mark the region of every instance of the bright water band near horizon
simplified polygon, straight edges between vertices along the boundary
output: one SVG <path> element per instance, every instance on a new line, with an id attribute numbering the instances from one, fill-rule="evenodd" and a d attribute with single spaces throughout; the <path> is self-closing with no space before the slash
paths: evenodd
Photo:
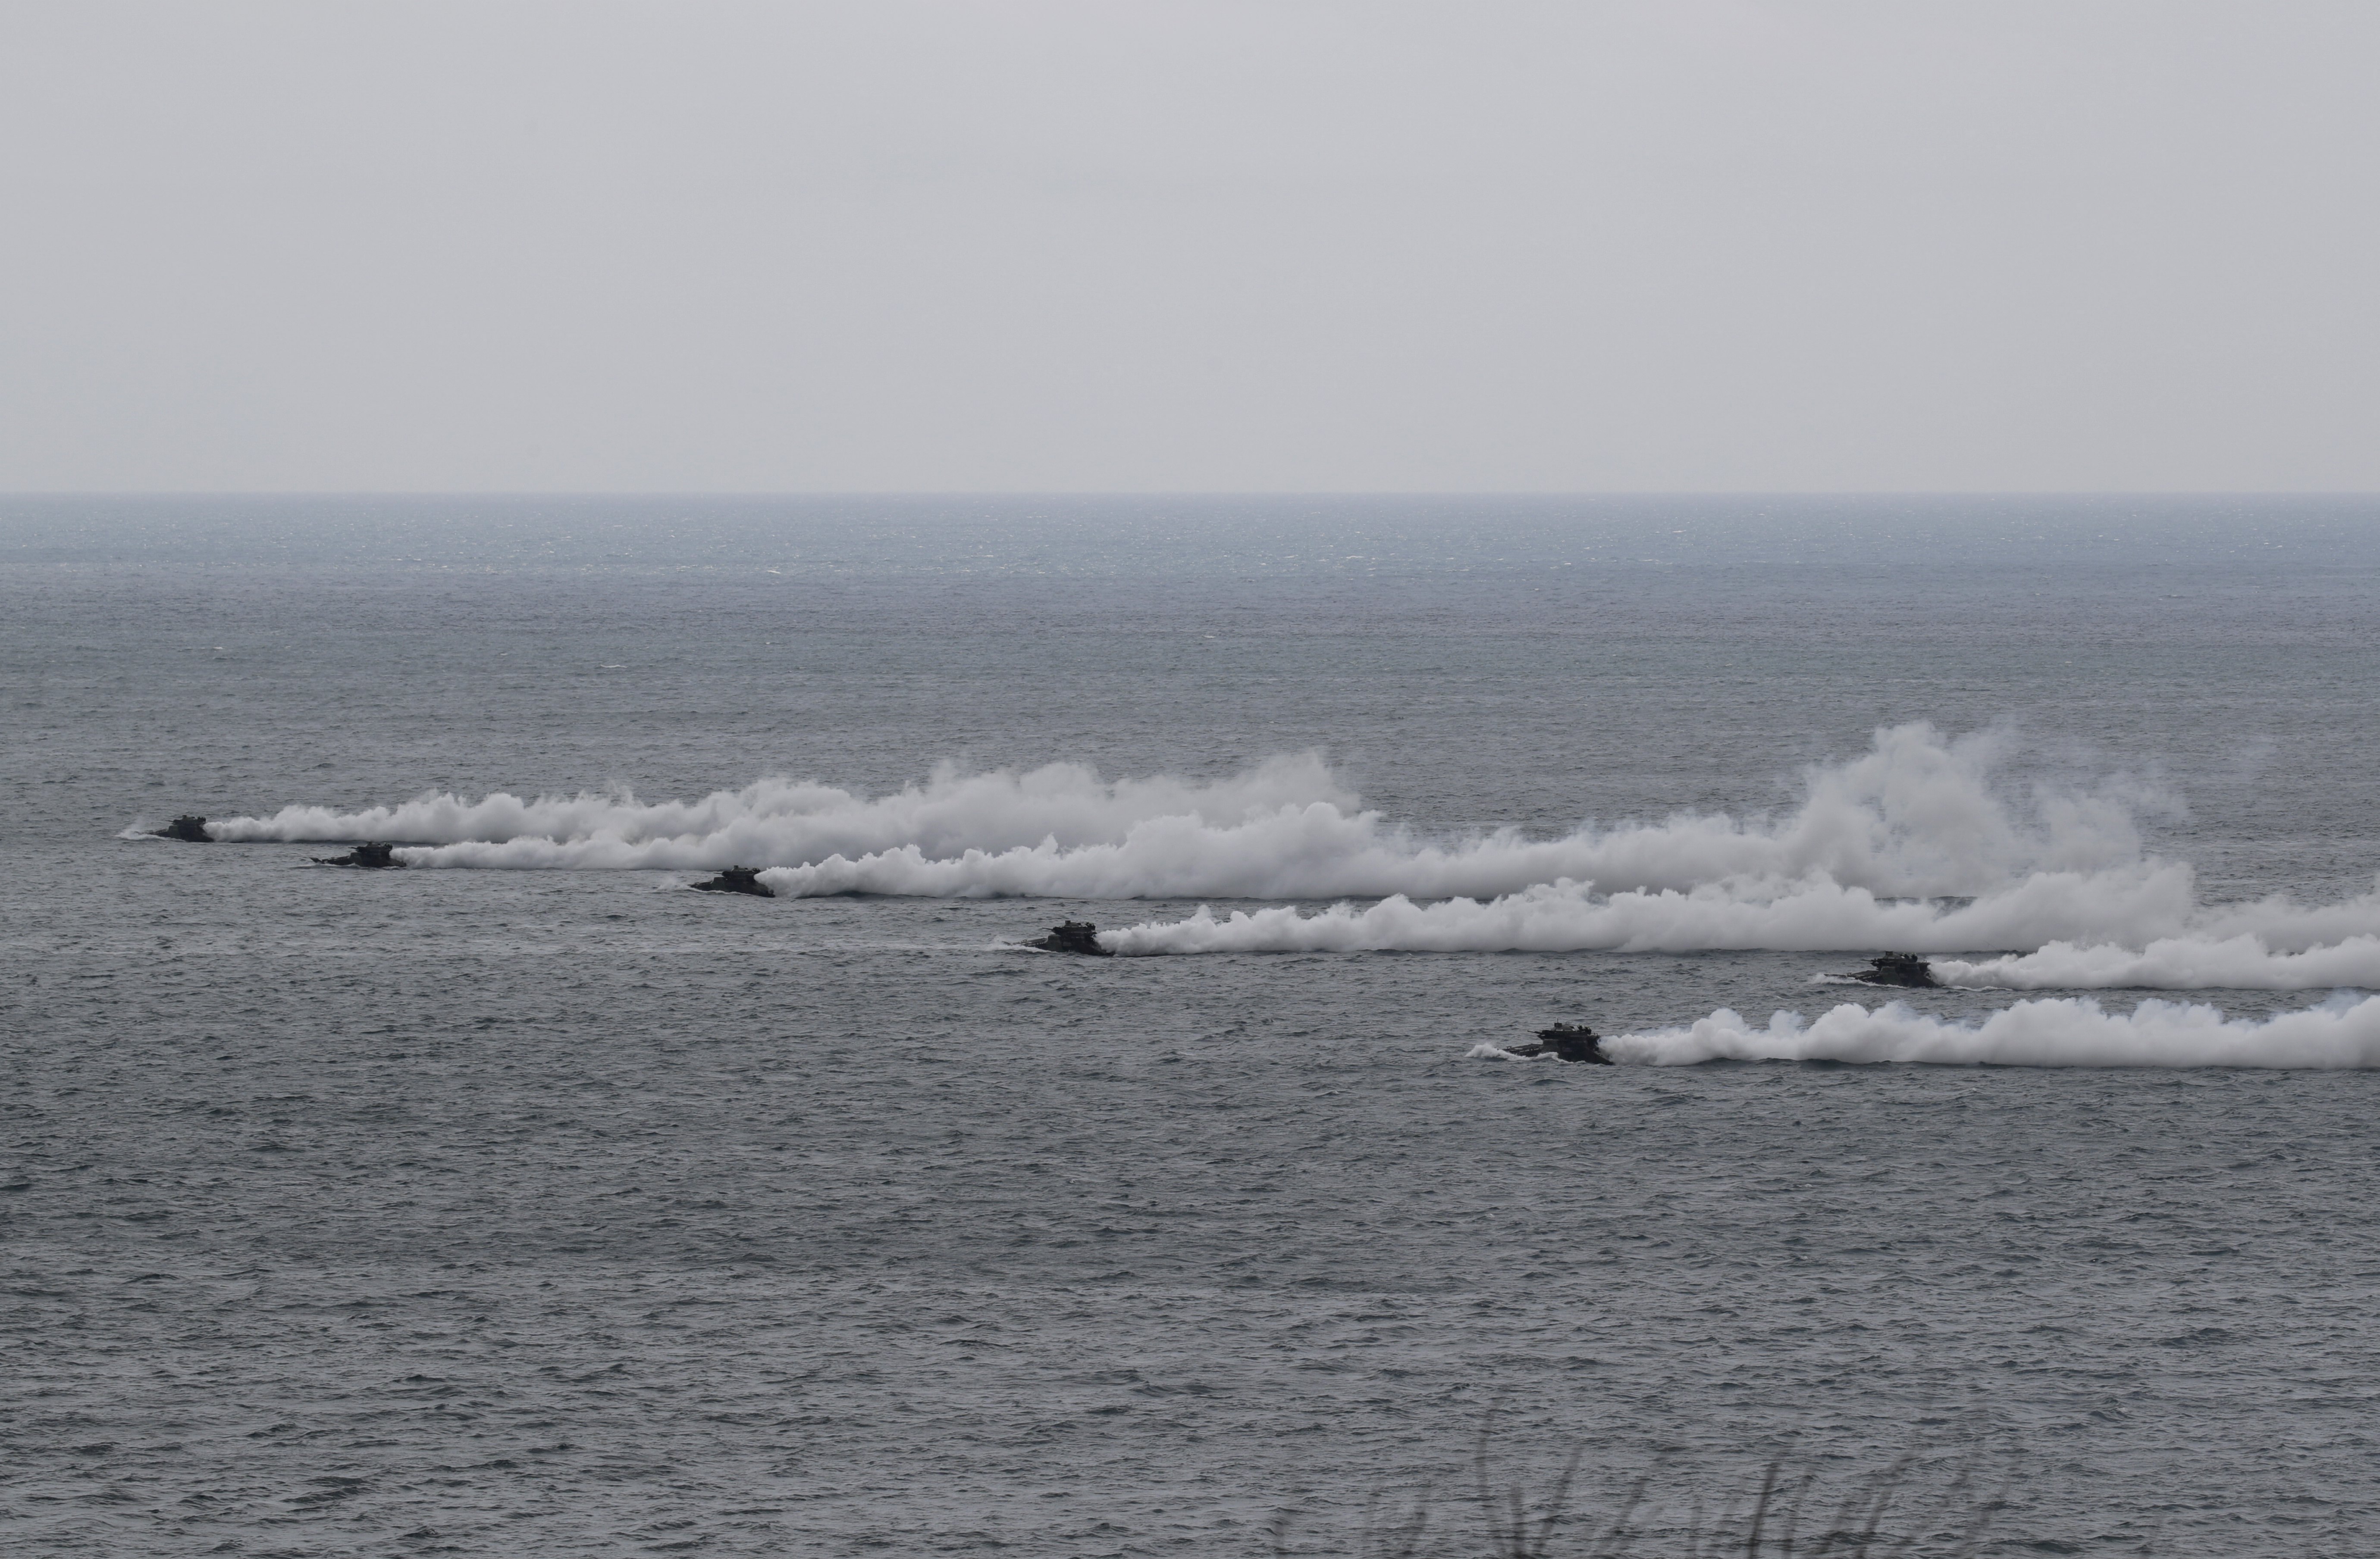
<path id="1" fill-rule="evenodd" d="M 91 1360 L 167 1360 L 180 1388 L 78 1368 L 25 1377 L 5 1523 L 95 1553 L 429 1529 L 467 1549 L 513 1519 L 556 1549 L 698 1531 L 713 1549 L 1246 1552 L 1276 1511 L 1353 1531 L 1366 1494 L 1458 1468 L 1487 1406 L 1534 1451 L 1585 1444 L 1616 1484 L 1659 1461 L 1731 1479 L 1770 1448 L 1885 1461 L 1950 1418 L 2034 1457 L 2010 1528 L 2085 1551 L 2225 1553 L 2380 1518 L 2342 1465 L 2371 1393 L 2355 1305 L 2380 1029 L 2380 766 L 2373 762 L 2380 527 L 2362 500 L 10 500 L 0 518 L 12 722 L 6 1007 L 20 1094 L 6 1205 L 25 1327 L 90 1338 Z M 1553 1019 L 1591 1021 L 1631 1069 L 1505 1059 Z M 1888 948 L 1927 954 L 1944 989 L 1887 994 L 1833 983 Z M 1057 918 L 1093 918 L 1116 953 L 1077 961 L 1018 948 Z M 395 840 L 406 872 L 315 869 L 320 840 Z M 760 865 L 773 900 L 675 889 L 730 864 Z M 209 817 L 209 847 L 140 837 L 184 811 Z M 1981 1072 L 1694 1062 L 1990 1063 Z M 2220 1476 L 2171 1452 L 2195 1434 L 2230 1449 Z M 718 1323 L 664 1350 L 680 1303 Z"/>

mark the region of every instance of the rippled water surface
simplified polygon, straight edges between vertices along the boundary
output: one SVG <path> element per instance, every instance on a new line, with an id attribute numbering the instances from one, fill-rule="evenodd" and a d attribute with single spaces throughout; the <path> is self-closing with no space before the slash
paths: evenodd
<path id="1" fill-rule="evenodd" d="M 1426 833 L 1791 805 L 1803 765 L 1856 754 L 1879 724 L 2010 729 L 2025 776 L 2136 777 L 2149 842 L 2226 898 L 2366 892 L 2380 866 L 2380 514 L 2358 502 L 272 502 L 0 505 L 6 892 L 0 902 L 0 1536 L 14 1552 L 1266 1554 L 1278 1517 L 1318 1552 L 1352 1552 L 1372 1498 L 1432 1493 L 1452 1530 L 1483 1423 L 1496 1478 L 1544 1486 L 1585 1446 L 1576 1506 L 1603 1512 L 1649 1469 L 1657 1529 L 1742 1497 L 1774 1455 L 1837 1487 L 1912 1449 L 2015 1478 L 1985 1553 L 2374 1553 L 2378 1080 L 2371 1072 L 1748 1065 L 1594 1069 L 1466 1058 L 1560 1016 L 1613 1032 L 1835 1002 L 1815 953 L 1357 954 L 1059 960 L 1011 945 L 1058 918 L 1178 918 L 1196 903 L 702 896 L 670 871 L 325 871 L 304 844 L 188 846 L 116 838 L 131 823 L 503 789 L 690 795 L 777 773 L 876 792 L 962 767 L 1086 761 L 1111 775 L 1225 776 L 1267 755 L 1320 747 L 1366 804 Z M 2329 991 L 2194 992 L 2238 1016 L 2318 1005 Z M 1914 992 L 1919 1010 L 1976 1019 L 2012 992 Z"/>

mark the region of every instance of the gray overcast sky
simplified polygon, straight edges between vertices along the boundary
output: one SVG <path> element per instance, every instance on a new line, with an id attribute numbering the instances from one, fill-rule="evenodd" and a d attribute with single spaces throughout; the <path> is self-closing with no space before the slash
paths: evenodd
<path id="1" fill-rule="evenodd" d="M 2380 5 L 2081 0 L 1357 4 L 1316 0 L 856 0 L 853 3 L 0 3 L 0 489 L 1097 490 L 2380 489 Z"/>

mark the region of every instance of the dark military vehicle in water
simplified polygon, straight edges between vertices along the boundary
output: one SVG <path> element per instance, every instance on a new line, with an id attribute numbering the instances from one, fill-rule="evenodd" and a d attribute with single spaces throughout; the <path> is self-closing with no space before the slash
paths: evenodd
<path id="1" fill-rule="evenodd" d="M 153 831 L 153 837 L 189 842 L 212 842 L 212 837 L 205 829 L 206 818 L 196 815 L 182 815 L 162 828 Z"/>
<path id="2" fill-rule="evenodd" d="M 738 865 L 725 868 L 710 880 L 690 884 L 690 888 L 698 891 L 741 894 L 749 896 L 774 897 L 773 891 L 758 879 L 760 868 Z"/>
<path id="3" fill-rule="evenodd" d="M 1046 951 L 1100 957 L 1113 957 L 1113 953 L 1098 943 L 1095 923 L 1067 921 L 1053 927 L 1044 937 L 1027 941 L 1025 946 Z"/>
<path id="4" fill-rule="evenodd" d="M 383 842 L 358 843 L 346 856 L 324 858 L 311 858 L 315 864 L 344 867 L 370 869 L 398 869 L 405 864 L 395 859 L 393 853 L 395 845 Z"/>
<path id="5" fill-rule="evenodd" d="M 1509 1054 L 1527 1058 L 1550 1054 L 1562 1061 L 1613 1065 L 1611 1057 L 1601 1051 L 1601 1038 L 1589 1026 L 1558 1022 L 1547 1029 L 1536 1032 L 1536 1042 L 1507 1047 Z"/>
<path id="6" fill-rule="evenodd" d="M 1939 988 L 1939 983 L 1935 977 L 1927 961 L 1919 955 L 1895 952 L 1886 954 L 1872 961 L 1869 970 L 1851 973 L 1848 978 L 1874 985 L 1914 988 Z"/>

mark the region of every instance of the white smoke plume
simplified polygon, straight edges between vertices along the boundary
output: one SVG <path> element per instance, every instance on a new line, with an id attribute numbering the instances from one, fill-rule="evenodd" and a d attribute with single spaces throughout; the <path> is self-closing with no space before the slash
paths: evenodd
<path id="1" fill-rule="evenodd" d="M 771 779 L 690 802 L 643 803 L 627 794 L 525 798 L 500 792 L 472 802 L 450 793 L 426 795 L 403 804 L 351 812 L 293 804 L 268 816 L 211 819 L 207 830 L 218 840 L 405 841 L 401 857 L 410 865 L 514 868 L 714 869 L 730 864 L 794 865 L 909 848 L 935 858 L 1037 845 L 1063 850 L 1120 840 L 1139 824 L 1158 819 L 1225 831 L 1248 820 L 1309 807 L 1349 810 L 1357 804 L 1315 754 L 1270 759 L 1230 779 L 1206 783 L 1166 778 L 1106 781 L 1082 765 L 1056 764 L 1024 772 L 969 774 L 941 765 L 926 782 L 874 798 L 820 784 Z"/>
<path id="2" fill-rule="evenodd" d="M 1996 732 L 1948 741 L 1927 724 L 1878 730 L 1869 751 L 1848 763 L 1806 770 L 1802 804 L 1781 816 L 1688 813 L 1536 839 L 1514 828 L 1448 839 L 1425 838 L 1360 805 L 1315 754 L 1274 759 L 1224 781 L 1198 783 L 1165 778 L 1108 781 L 1079 765 L 968 776 L 943 767 L 926 782 L 880 798 L 775 779 L 689 803 L 644 804 L 626 796 L 463 799 L 447 793 L 356 813 L 294 805 L 266 817 L 212 820 L 217 840 L 391 840 L 409 843 L 407 865 L 713 869 L 740 863 L 774 868 L 765 880 L 781 896 L 856 893 L 944 896 L 1335 898 L 1493 896 L 1567 880 L 1615 891 L 1684 889 L 1726 879 L 1824 880 L 1893 896 L 1971 895 L 1994 890 L 2029 873 L 2098 870 L 2137 862 L 2141 845 L 2122 786 L 2090 792 L 2037 788 L 2015 797 L 1993 780 L 2007 743 Z"/>
<path id="3" fill-rule="evenodd" d="M 1562 838 L 1533 840 L 1512 828 L 1451 840 L 1429 840 L 1337 800 L 1318 800 L 1225 825 L 1184 815 L 1147 818 L 1112 840 L 1081 844 L 1055 838 L 1006 849 L 978 848 L 953 857 L 917 843 L 867 855 L 810 861 L 769 873 L 764 879 L 781 897 L 854 893 L 941 896 L 1033 895 L 1075 898 L 1213 897 L 1259 899 L 1489 897 L 1557 882 L 1593 883 L 1608 890 L 1681 889 L 1728 878 L 1824 879 L 1901 896 L 1981 893 L 2028 871 L 2110 867 L 2138 859 L 2139 837 L 2122 796 L 2036 789 L 2022 811 L 1991 784 L 2004 744 L 1997 734 L 1946 741 L 1928 725 L 1915 724 L 1878 731 L 1870 752 L 1847 764 L 1807 770 L 1803 804 L 1783 818 L 1680 813 L 1658 824 L 1584 825 Z"/>
<path id="4" fill-rule="evenodd" d="M 1076 764 L 969 775 L 945 764 L 923 782 L 879 797 L 776 778 L 688 802 L 644 803 L 628 794 L 465 799 L 449 793 L 359 812 L 292 805 L 268 816 L 211 819 L 215 840 L 408 840 L 398 858 L 415 866 L 709 870 L 749 863 L 779 897 L 844 894 L 1379 900 L 1303 914 L 1286 906 L 1109 930 L 1102 943 L 1122 953 L 1415 950 L 1901 949 L 1937 954 L 2007 949 L 2040 951 L 1937 964 L 1951 983 L 2020 987 L 2239 985 L 2284 988 L 2372 981 L 2380 894 L 2310 907 L 2281 900 L 2202 907 L 2189 866 L 2144 857 L 2131 807 L 2147 797 L 2119 781 L 2093 790 L 2010 787 L 1995 778 L 2009 755 L 2000 732 L 1949 740 L 1922 722 L 1878 730 L 1864 755 L 1805 770 L 1801 804 L 1780 816 L 1687 813 L 1536 839 L 1516 828 L 1430 839 L 1365 808 L 1315 753 L 1275 758 L 1225 780 L 1107 779 Z"/>
<path id="5" fill-rule="evenodd" d="M 1286 905 L 1217 916 L 1206 907 L 1182 921 L 1136 925 L 1100 934 L 1102 944 L 1120 953 L 1434 951 L 1678 951 L 1725 949 L 1903 949 L 1914 951 L 2035 945 L 2049 937 L 2091 938 L 2121 935 L 2136 926 L 2178 930 L 2192 912 L 2192 873 L 2182 865 L 2034 875 L 2012 888 L 1961 904 L 1882 899 L 1868 889 L 1819 879 L 1786 883 L 1732 880 L 1691 888 L 1597 894 L 1578 884 L 1545 885 L 1485 901 L 1466 898 L 1423 904 L 1399 895 L 1365 907 L 1343 903 L 1308 915 Z"/>
<path id="6" fill-rule="evenodd" d="M 1603 1041 L 1604 1052 L 1621 1063 L 1682 1066 L 1723 1059 L 2053 1067 L 2230 1067 L 2335 1070 L 2380 1068 L 2380 997 L 2366 997 L 2254 1021 L 2232 1021 L 2215 1007 L 2149 999 L 2127 1014 L 2107 1012 L 2090 997 L 2022 1000 L 1973 1024 L 1923 1015 L 1898 1002 L 1872 1009 L 1846 1002 L 1809 1021 L 1797 1013 L 1778 1011 L 1765 1028 L 1755 1028 L 1738 1013 L 1723 1008 L 1686 1027 L 1618 1035 Z M 1504 1054 L 1484 1045 L 1471 1054 Z"/>
<path id="7" fill-rule="evenodd" d="M 1365 907 L 1343 903 L 1308 915 L 1286 905 L 1217 916 L 1207 907 L 1180 921 L 1143 924 L 1101 932 L 1101 945 L 1125 954 L 1331 951 L 1682 951 L 1710 949 L 1853 950 L 1893 949 L 1925 953 L 2067 944 L 2176 943 L 2189 934 L 2255 923 L 2264 945 L 2312 949 L 2346 928 L 2365 937 L 2380 936 L 2380 893 L 2325 906 L 2298 907 L 2283 898 L 2209 910 L 2196 904 L 2193 874 L 2185 864 L 2143 864 L 2096 873 L 2041 873 L 1967 902 L 1894 900 L 1823 879 L 1789 883 L 1736 880 L 1676 890 L 1597 895 L 1575 883 L 1540 887 L 1486 901 L 1460 899 L 1424 904 L 1396 896 Z M 2100 982 L 1991 977 L 1990 971 L 2026 968 L 2022 961 L 2005 958 L 1972 963 L 1937 961 L 1937 976 L 1953 984 L 2070 985 Z M 2351 983 L 2315 976 L 2351 962 L 2308 956 L 2271 967 L 2301 973 L 2309 985 Z M 2156 984 L 2143 978 L 2105 984 Z"/>
<path id="8" fill-rule="evenodd" d="M 2034 952 L 1976 961 L 1936 960 L 1931 966 L 1937 979 L 1949 985 L 2006 988 L 2313 989 L 2336 987 L 2380 988 L 2380 936 L 2363 935 L 2297 951 L 2275 951 L 2261 935 L 2241 935 L 2226 937 L 2204 936 L 2159 937 L 2137 950 L 2116 945 L 2079 946 L 2070 941 L 2053 941 Z"/>

